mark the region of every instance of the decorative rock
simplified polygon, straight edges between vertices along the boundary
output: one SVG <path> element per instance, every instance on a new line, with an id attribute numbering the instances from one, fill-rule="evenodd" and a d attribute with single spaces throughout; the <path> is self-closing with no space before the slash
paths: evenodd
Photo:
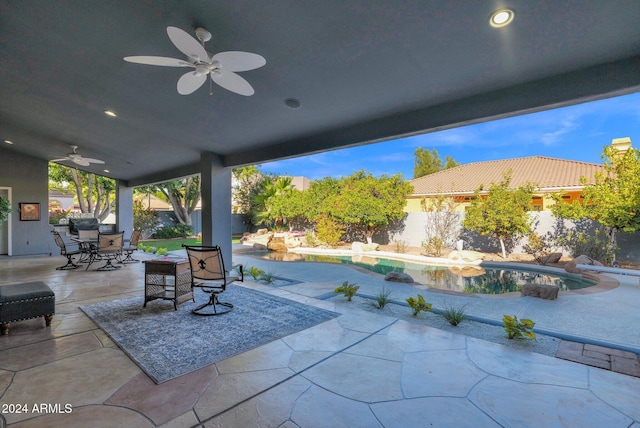
<path id="1" fill-rule="evenodd" d="M 479 252 L 468 250 L 464 250 L 462 251 L 453 251 L 448 255 L 448 259 L 453 260 L 460 261 L 471 262 L 483 259 L 483 254 Z"/>
<path id="2" fill-rule="evenodd" d="M 288 251 L 287 250 L 284 237 L 272 237 L 272 239 L 268 242 L 267 247 L 270 250 L 284 252 Z"/>
<path id="3" fill-rule="evenodd" d="M 302 245 L 302 241 L 295 235 L 291 233 L 285 233 L 284 237 L 284 241 L 286 248 L 296 248 L 301 246 Z"/>
<path id="4" fill-rule="evenodd" d="M 562 253 L 558 252 L 554 252 L 542 258 L 542 260 L 543 264 L 556 263 L 558 263 L 562 256 Z"/>
<path id="5" fill-rule="evenodd" d="M 522 296 L 528 296 L 535 297 L 548 300 L 556 300 L 558 295 L 559 287 L 557 286 L 538 284 L 531 283 L 527 283 L 522 286 L 521 290 Z"/>
<path id="6" fill-rule="evenodd" d="M 371 244 L 359 242 L 356 241 L 352 243 L 351 250 L 354 252 L 358 252 L 377 251 L 379 247 L 379 244 L 375 243 L 371 243 Z"/>
<path id="7" fill-rule="evenodd" d="M 396 282 L 409 283 L 413 283 L 414 279 L 409 275 L 405 273 L 399 272 L 388 272 L 390 273 L 386 274 L 384 279 L 387 281 Z"/>
<path id="8" fill-rule="evenodd" d="M 565 264 L 565 271 L 572 273 L 582 273 L 577 267 L 578 264 L 598 266 L 604 266 L 602 263 L 585 255 L 580 255 L 573 260 Z"/>

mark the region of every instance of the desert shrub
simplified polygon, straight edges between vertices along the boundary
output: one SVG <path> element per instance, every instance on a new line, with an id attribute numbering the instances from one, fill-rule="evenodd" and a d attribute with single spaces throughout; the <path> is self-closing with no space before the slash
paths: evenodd
<path id="1" fill-rule="evenodd" d="M 614 251 L 609 251 L 609 240 L 602 228 L 597 228 L 592 231 L 576 231 L 572 230 L 567 232 L 566 236 L 562 239 L 561 243 L 570 253 L 574 257 L 581 255 L 586 255 L 605 264 L 609 264 L 614 258 L 614 252 L 617 251 L 617 247 Z"/>
<path id="2" fill-rule="evenodd" d="M 265 271 L 254 266 L 252 266 L 247 269 L 247 273 L 251 276 L 252 276 L 255 281 L 259 280 L 265 273 Z"/>
<path id="3" fill-rule="evenodd" d="M 353 296 L 354 296 L 359 288 L 356 284 L 346 281 L 339 287 L 337 287 L 334 291 L 334 293 L 338 294 L 342 294 L 346 297 L 348 301 L 351 301 Z"/>
<path id="4" fill-rule="evenodd" d="M 392 293 L 392 290 L 385 287 L 383 287 L 381 291 L 377 295 L 374 302 L 372 303 L 375 307 L 379 309 L 383 309 L 389 301 L 390 300 L 389 298 Z"/>
<path id="5" fill-rule="evenodd" d="M 60 224 L 60 221 L 68 216 L 71 210 L 69 210 L 65 211 L 60 209 L 55 209 L 57 210 L 51 211 L 49 213 L 49 224 L 53 224 L 55 225 Z"/>
<path id="6" fill-rule="evenodd" d="M 151 208 L 145 208 L 141 201 L 134 201 L 133 212 L 133 221 L 134 229 L 138 229 L 142 231 L 142 235 L 146 238 L 150 236 L 153 229 L 157 226 L 159 221 L 158 216 L 158 212 Z"/>
<path id="7" fill-rule="evenodd" d="M 438 257 L 442 256 L 443 250 L 446 246 L 446 241 L 439 237 L 431 237 L 426 241 L 422 243 L 423 248 L 424 248 L 427 255 Z"/>
<path id="8" fill-rule="evenodd" d="M 406 253 L 407 249 L 407 245 L 406 241 L 402 240 L 394 240 L 395 248 L 395 252 L 398 253 L 402 253 L 400 254 Z"/>
<path id="9" fill-rule="evenodd" d="M 316 229 L 316 236 L 318 240 L 322 242 L 331 247 L 336 247 L 345 232 L 345 228 L 341 224 L 334 220 L 328 217 L 323 217 L 317 222 Z"/>
<path id="10" fill-rule="evenodd" d="M 555 243 L 553 238 L 549 234 L 542 236 L 533 231 L 528 234 L 528 243 L 523 246 L 525 253 L 532 255 L 538 264 L 542 265 L 546 265 L 546 258 L 555 251 Z"/>
<path id="11" fill-rule="evenodd" d="M 535 324 L 532 320 L 528 319 L 523 319 L 519 320 L 516 316 L 503 315 L 503 322 L 505 330 L 509 339 L 519 338 L 523 338 L 535 339 L 536 337 L 535 333 L 533 332 L 533 328 Z"/>
<path id="12" fill-rule="evenodd" d="M 452 305 L 447 305 L 442 313 L 443 317 L 453 326 L 459 325 L 466 317 L 465 306 L 460 307 L 456 307 Z"/>
<path id="13" fill-rule="evenodd" d="M 163 227 L 156 230 L 152 236 L 156 239 L 163 239 L 184 238 L 193 234 L 192 226 L 183 224 L 177 224 L 179 225 Z"/>
<path id="14" fill-rule="evenodd" d="M 432 304 L 426 302 L 421 294 L 418 294 L 418 298 L 410 297 L 406 299 L 407 304 L 413 311 L 413 316 L 418 316 L 419 312 L 424 311 L 429 312 L 432 308 Z"/>

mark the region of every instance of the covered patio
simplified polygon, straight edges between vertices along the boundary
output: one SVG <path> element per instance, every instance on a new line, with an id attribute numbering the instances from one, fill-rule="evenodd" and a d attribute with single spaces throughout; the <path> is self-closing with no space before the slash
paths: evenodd
<path id="1" fill-rule="evenodd" d="M 202 175 L 202 243 L 222 245 L 226 260 L 231 258 L 231 168 L 415 135 L 640 91 L 640 11 L 635 0 L 562 2 L 513 0 L 501 3 L 470 1 L 430 2 L 379 2 L 373 6 L 357 0 L 282 2 L 243 1 L 66 2 L 1 0 L 0 48 L 4 59 L 0 72 L 0 194 L 13 204 L 25 202 L 47 207 L 47 162 L 67 156 L 74 145 L 82 156 L 105 161 L 82 166 L 85 170 L 117 180 L 117 230 L 132 234 L 132 188 L 194 174 Z M 47 426 L 210 427 L 279 426 L 284 427 L 363 426 L 631 426 L 640 422 L 637 406 L 640 385 L 637 378 L 509 348 L 378 315 L 349 310 L 332 320 L 157 386 L 78 308 L 84 304 L 143 295 L 142 263 L 112 272 L 59 271 L 45 213 L 36 221 L 21 221 L 16 209 L 0 233 L 0 285 L 43 280 L 56 293 L 56 315 L 49 329 L 39 319 L 15 323 L 0 343 L 0 426 Z M 189 95 L 179 95 L 175 83 L 188 70 L 127 63 L 125 56 L 161 56 L 186 60 L 166 34 L 170 25 L 193 35 L 199 26 L 211 31 L 210 53 L 240 50 L 263 55 L 266 66 L 239 73 L 256 91 L 248 98 L 210 83 Z M 248 281 L 243 285 L 333 310 L 332 304 L 301 293 L 270 288 Z M 488 19 L 502 7 L 516 13 L 511 25 L 497 29 Z M 622 332 L 634 325 L 622 313 L 610 318 Z M 576 323 L 587 323 L 589 314 L 575 313 Z"/>
<path id="2" fill-rule="evenodd" d="M 136 296 L 143 305 L 143 263 L 112 272 L 55 271 L 61 257 L 3 258 L 0 284 L 40 280 L 47 282 L 57 294 L 56 313 L 51 327 L 45 327 L 42 319 L 13 323 L 9 335 L 0 338 L 0 386 L 3 409 L 0 420 L 8 426 L 86 426 L 169 427 L 238 427 L 259 426 L 306 427 L 342 427 L 505 426 L 536 426 L 627 427 L 640 421 L 636 404 L 639 398 L 640 379 L 421 325 L 308 297 L 338 284 L 343 277 L 373 288 L 381 280 L 346 267 L 320 268 L 326 275 L 309 266 L 306 274 L 315 280 L 280 289 L 248 280 L 241 285 L 303 303 L 341 312 L 339 317 L 163 383 L 156 384 L 78 308 L 96 302 Z M 296 263 L 292 278 L 303 276 L 306 263 Z M 625 287 L 638 291 L 636 282 L 617 275 Z M 618 324 L 635 322 L 617 317 L 609 328 L 613 332 Z M 235 254 L 235 259 L 254 265 L 260 262 Z M 169 302 L 156 301 L 151 303 L 173 309 Z M 9 404 L 27 405 L 21 413 Z M 566 309 L 574 304 L 557 301 Z M 569 318 L 581 316 L 575 313 L 566 313 Z"/>

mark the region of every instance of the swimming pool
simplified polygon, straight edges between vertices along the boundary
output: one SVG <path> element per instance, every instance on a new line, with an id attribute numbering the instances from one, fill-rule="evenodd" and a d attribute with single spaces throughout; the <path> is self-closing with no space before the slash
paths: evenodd
<path id="1" fill-rule="evenodd" d="M 561 275 L 550 274 L 536 271 L 534 266 L 531 270 L 496 268 L 486 268 L 479 266 L 436 266 L 404 261 L 364 256 L 339 256 L 283 253 L 273 252 L 257 252 L 246 254 L 270 260 L 298 262 L 317 262 L 353 265 L 383 275 L 392 272 L 403 272 L 410 275 L 416 282 L 432 288 L 472 294 L 481 294 L 492 295 L 518 292 L 525 283 L 533 283 L 558 286 L 560 291 L 576 290 L 593 286 L 596 282 L 590 280 Z"/>

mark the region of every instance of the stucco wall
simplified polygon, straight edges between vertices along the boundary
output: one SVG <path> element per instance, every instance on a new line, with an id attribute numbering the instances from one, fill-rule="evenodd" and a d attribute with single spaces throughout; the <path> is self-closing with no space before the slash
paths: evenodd
<path id="1" fill-rule="evenodd" d="M 421 212 L 407 213 L 404 223 L 404 228 L 397 232 L 389 233 L 389 242 L 402 241 L 407 245 L 420 247 L 426 239 L 425 227 L 429 213 Z M 566 228 L 572 228 L 572 223 L 567 221 L 560 225 L 552 212 L 531 212 L 535 227 L 534 229 L 540 236 L 549 232 L 556 233 L 561 235 L 565 233 Z M 640 260 L 640 232 L 632 233 L 619 232 L 618 237 L 618 245 L 620 250 L 617 254 L 617 260 Z M 490 252 L 499 252 L 499 244 L 496 239 L 489 237 L 481 237 L 473 233 L 465 233 L 460 229 L 460 236 L 465 242 L 464 248 Z M 511 247 L 511 251 L 517 253 L 523 253 L 522 245 L 526 242 L 518 241 Z M 464 217 L 464 213 L 460 213 L 462 217 Z"/>
<path id="2" fill-rule="evenodd" d="M 11 187 L 12 200 L 11 227 L 12 240 L 11 255 L 16 256 L 46 254 L 58 251 L 50 231 L 51 229 L 48 222 L 48 162 L 20 154 L 16 152 L 0 148 L 0 187 Z M 40 203 L 40 221 L 20 221 L 19 206 L 20 202 L 35 202 Z"/>

